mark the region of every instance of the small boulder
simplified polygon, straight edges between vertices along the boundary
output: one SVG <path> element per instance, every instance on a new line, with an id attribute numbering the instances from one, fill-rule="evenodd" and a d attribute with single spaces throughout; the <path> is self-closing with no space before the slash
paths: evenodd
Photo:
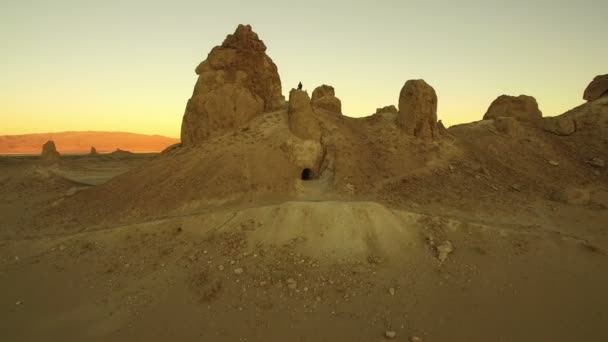
<path id="1" fill-rule="evenodd" d="M 444 241 L 444 242 L 436 247 L 437 257 L 441 264 L 445 262 L 450 254 L 454 251 L 454 247 L 450 241 Z"/>
<path id="2" fill-rule="evenodd" d="M 593 101 L 598 99 L 602 97 L 608 97 L 608 74 L 596 76 L 593 80 L 587 87 L 584 92 L 583 97 L 586 101 Z"/>
<path id="3" fill-rule="evenodd" d="M 563 116 L 551 117 L 547 117 L 542 119 L 542 127 L 544 131 L 552 133 L 558 135 L 563 136 L 567 136 L 573 134 L 576 130 L 576 124 L 571 118 Z"/>
<path id="4" fill-rule="evenodd" d="M 399 127 L 408 134 L 413 135 L 417 137 L 429 139 L 435 137 L 437 118 L 437 96 L 435 90 L 423 80 L 408 80 L 404 85 L 400 93 L 399 102 L 399 112 L 396 122 Z"/>
<path id="5" fill-rule="evenodd" d="M 396 331 L 388 330 L 390 331 L 386 331 L 385 334 L 386 338 L 391 339 L 392 339 L 396 338 L 397 335 Z"/>
<path id="6" fill-rule="evenodd" d="M 291 89 L 289 97 L 289 105 L 288 109 L 289 127 L 292 133 L 301 139 L 314 140 L 319 140 L 321 136 L 321 132 L 319 124 L 312 109 L 310 99 L 307 93 L 303 90 Z"/>
<path id="7" fill-rule="evenodd" d="M 98 155 L 98 153 L 95 147 L 93 146 L 92 146 L 89 154 L 93 156 Z"/>
<path id="8" fill-rule="evenodd" d="M 54 141 L 50 140 L 43 144 L 42 149 L 41 155 L 42 159 L 51 161 L 59 159 L 60 155 L 56 148 Z"/>
<path id="9" fill-rule="evenodd" d="M 338 114 L 342 114 L 341 109 L 341 102 L 335 95 L 335 91 L 333 87 L 328 85 L 322 85 L 313 90 L 311 101 L 312 106 L 315 111 L 320 109 L 328 111 L 334 113 Z"/>
<path id="10" fill-rule="evenodd" d="M 483 118 L 484 120 L 491 119 L 495 119 L 499 117 L 512 117 L 520 121 L 531 122 L 529 123 L 539 124 L 542 119 L 542 113 L 539 109 L 538 104 L 534 97 L 523 95 L 517 96 L 501 95 L 492 102 Z"/>

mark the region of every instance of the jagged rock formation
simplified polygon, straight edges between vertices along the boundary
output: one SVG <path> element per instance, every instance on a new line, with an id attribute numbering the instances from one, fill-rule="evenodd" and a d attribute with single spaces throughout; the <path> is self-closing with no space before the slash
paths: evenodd
<path id="1" fill-rule="evenodd" d="M 55 160 L 59 159 L 60 155 L 56 148 L 54 141 L 50 140 L 43 144 L 42 149 L 41 155 L 42 159 L 47 160 Z"/>
<path id="2" fill-rule="evenodd" d="M 188 102 L 182 123 L 181 136 L 181 141 L 184 146 L 191 146 L 203 141 L 214 133 L 234 128 L 247 122 L 259 114 L 281 108 L 284 102 L 284 98 L 281 94 L 281 83 L 277 68 L 270 57 L 266 55 L 266 47 L 249 25 L 239 25 L 234 34 L 228 35 L 223 44 L 212 49 L 207 58 L 196 68 L 196 72 L 199 77 L 194 89 L 193 94 Z"/>
<path id="3" fill-rule="evenodd" d="M 289 127 L 292 133 L 302 139 L 315 140 L 319 141 L 321 134 L 319 124 L 314 114 L 309 96 L 305 91 L 294 89 L 290 90 L 288 113 L 289 121 Z"/>
<path id="4" fill-rule="evenodd" d="M 333 87 L 328 85 L 321 85 L 314 90 L 312 94 L 311 103 L 314 110 L 322 109 L 334 113 L 338 114 L 342 114 L 341 109 L 341 102 L 335 95 L 335 91 Z"/>
<path id="5" fill-rule="evenodd" d="M 379 108 L 376 109 L 376 114 L 385 113 L 398 113 L 398 112 L 397 108 L 393 105 L 388 105 L 390 106 L 387 106 Z"/>
<path id="6" fill-rule="evenodd" d="M 586 88 L 583 95 L 583 99 L 589 101 L 593 101 L 598 99 L 602 97 L 608 97 L 608 74 L 596 76 L 590 84 Z"/>
<path id="7" fill-rule="evenodd" d="M 565 136 L 570 135 L 576 131 L 576 126 L 575 122 L 571 118 L 564 116 L 559 116 L 555 117 L 551 117 L 543 118 L 542 126 L 543 130 L 554 134 L 559 135 Z"/>
<path id="8" fill-rule="evenodd" d="M 408 80 L 401 90 L 399 100 L 399 112 L 396 122 L 399 127 L 407 133 L 422 138 L 435 138 L 437 118 L 437 96 L 435 90 L 423 80 Z"/>
<path id="9" fill-rule="evenodd" d="M 484 120 L 493 119 L 500 117 L 512 117 L 518 120 L 532 123 L 539 124 L 542 119 L 542 113 L 539 109 L 537 102 L 534 97 L 523 95 L 517 96 L 501 95 L 492 102 L 487 111 L 483 117 Z"/>
<path id="10" fill-rule="evenodd" d="M 93 146 L 92 146 L 89 154 L 93 156 L 96 155 L 98 155 L 98 153 L 95 147 Z"/>

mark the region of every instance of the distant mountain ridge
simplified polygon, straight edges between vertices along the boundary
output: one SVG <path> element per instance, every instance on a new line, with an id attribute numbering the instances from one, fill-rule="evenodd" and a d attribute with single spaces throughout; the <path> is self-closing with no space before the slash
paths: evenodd
<path id="1" fill-rule="evenodd" d="M 92 147 L 96 148 L 97 152 L 101 153 L 112 152 L 119 148 L 123 150 L 134 152 L 156 152 L 164 150 L 168 146 L 179 143 L 179 139 L 167 137 L 159 135 L 150 135 L 126 132 L 86 131 L 70 131 L 68 132 L 40 133 L 16 135 L 6 135 L 0 136 L 0 154 L 40 154 L 43 144 L 49 140 L 54 140 L 57 150 L 61 153 L 89 153 Z"/>

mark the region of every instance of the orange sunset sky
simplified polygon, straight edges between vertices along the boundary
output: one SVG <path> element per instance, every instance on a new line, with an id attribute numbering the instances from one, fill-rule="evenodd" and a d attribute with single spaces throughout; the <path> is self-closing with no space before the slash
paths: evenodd
<path id="1" fill-rule="evenodd" d="M 606 42 L 608 1 L 374 1 L 135 1 L 10 1 L 3 1 L 0 12 L 0 39 L 2 46 L 0 71 L 0 135 L 77 130 L 123 131 L 179 137 L 181 118 L 196 79 L 194 69 L 212 47 L 218 44 L 241 23 L 251 25 L 268 47 L 268 54 L 278 66 L 285 94 L 301 80 L 308 92 L 323 83 L 333 85 L 347 115 L 356 117 L 370 115 L 378 107 L 397 103 L 400 88 L 407 79 L 423 78 L 436 89 L 439 99 L 438 116 L 448 125 L 479 120 L 493 99 L 502 94 L 535 96 L 545 116 L 557 115 L 581 103 L 583 90 L 595 75 L 608 73 L 608 46 Z"/>

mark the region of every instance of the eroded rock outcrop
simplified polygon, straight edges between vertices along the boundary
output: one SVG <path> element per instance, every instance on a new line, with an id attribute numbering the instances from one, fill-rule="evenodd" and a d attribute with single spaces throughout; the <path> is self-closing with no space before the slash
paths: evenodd
<path id="1" fill-rule="evenodd" d="M 333 87 L 328 85 L 322 85 L 313 90 L 312 94 L 311 103 L 314 110 L 322 109 L 330 112 L 338 114 L 342 114 L 341 109 L 341 102 L 335 95 L 335 91 Z"/>
<path id="2" fill-rule="evenodd" d="M 266 53 L 266 46 L 249 25 L 239 25 L 234 34 L 227 36 L 222 45 L 212 49 L 207 58 L 196 68 L 196 72 L 199 76 L 191 98 L 188 102 L 182 123 L 181 136 L 181 141 L 184 146 L 194 145 L 206 139 L 214 133 L 231 129 L 249 121 L 259 114 L 281 108 L 285 102 L 281 92 L 281 83 L 277 67 Z"/>
<path id="3" fill-rule="evenodd" d="M 423 138 L 435 138 L 437 119 L 437 96 L 435 90 L 423 80 L 408 80 L 401 90 L 399 100 L 399 113 L 396 120 L 397 125 L 408 134 Z"/>
<path id="4" fill-rule="evenodd" d="M 295 89 L 291 89 L 289 96 L 289 105 L 288 109 L 289 127 L 292 133 L 302 139 L 319 140 L 321 135 L 319 124 L 315 116 L 311 105 L 311 101 L 308 95 L 305 91 Z"/>
<path id="5" fill-rule="evenodd" d="M 593 101 L 598 99 L 602 97 L 608 97 L 608 74 L 596 76 L 590 84 L 586 88 L 583 95 L 583 99 L 589 101 Z"/>
<path id="6" fill-rule="evenodd" d="M 397 108 L 393 105 L 389 105 L 381 108 L 377 108 L 376 110 L 376 114 L 385 113 L 398 113 L 398 112 Z"/>
<path id="7" fill-rule="evenodd" d="M 499 117 L 511 117 L 521 121 L 528 122 L 536 124 L 540 124 L 542 117 L 542 113 L 539 109 L 538 104 L 534 97 L 525 95 L 515 96 L 501 95 L 492 102 L 487 111 L 483 117 L 484 120 L 491 119 L 495 119 Z"/>
<path id="8" fill-rule="evenodd" d="M 48 141 L 42 145 L 42 149 L 41 156 L 43 160 L 55 160 L 59 159 L 60 155 L 56 148 L 54 141 L 50 140 Z"/>
<path id="9" fill-rule="evenodd" d="M 93 156 L 98 155 L 98 153 L 95 147 L 93 146 L 92 146 L 89 154 Z"/>

